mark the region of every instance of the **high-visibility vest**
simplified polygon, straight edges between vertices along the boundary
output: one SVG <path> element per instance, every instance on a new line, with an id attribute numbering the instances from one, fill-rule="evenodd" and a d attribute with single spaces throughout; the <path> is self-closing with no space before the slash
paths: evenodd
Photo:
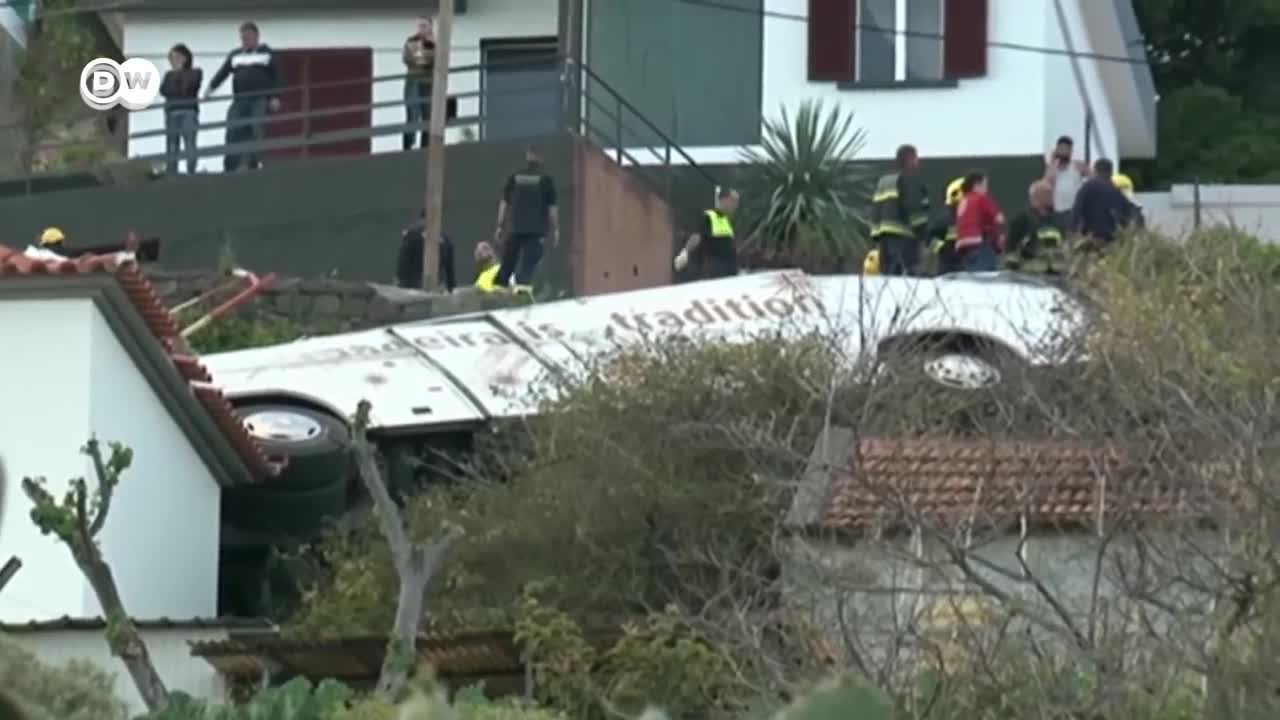
<path id="1" fill-rule="evenodd" d="M 475 282 L 475 287 L 482 292 L 494 292 L 497 288 L 497 278 L 499 273 L 500 267 L 496 262 L 489 267 L 483 270 L 479 273 Z"/>
<path id="2" fill-rule="evenodd" d="M 900 174 L 892 173 L 880 178 L 872 198 L 872 212 L 871 235 L 874 239 L 883 236 L 898 236 L 911 237 L 915 235 L 914 227 L 928 222 L 927 213 L 916 217 L 906 217 L 898 190 Z"/>
<path id="3" fill-rule="evenodd" d="M 863 264 L 863 273 L 867 275 L 876 275 L 880 274 L 880 254 L 878 249 L 872 249 L 865 256 Z"/>
<path id="4" fill-rule="evenodd" d="M 704 211 L 709 221 L 711 232 L 711 237 L 720 238 L 732 238 L 734 233 L 731 221 L 728 215 L 722 213 L 715 209 Z"/>

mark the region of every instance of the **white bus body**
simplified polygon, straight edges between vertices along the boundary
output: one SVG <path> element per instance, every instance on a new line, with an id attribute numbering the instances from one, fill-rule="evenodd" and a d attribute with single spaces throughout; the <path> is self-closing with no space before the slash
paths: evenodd
<path id="1" fill-rule="evenodd" d="M 851 358 L 880 349 L 886 340 L 929 334 L 959 335 L 997 345 L 1035 367 L 1060 362 L 1052 350 L 1054 338 L 1078 319 L 1079 308 L 1060 289 L 1028 279 L 999 275 L 915 279 L 871 276 L 815 276 L 783 271 L 552 302 L 490 312 L 395 325 L 377 329 L 301 340 L 276 346 L 206 356 L 202 359 L 233 404 L 263 400 L 308 404 L 348 418 L 362 398 L 372 402 L 372 429 L 423 434 L 481 426 L 491 421 L 534 414 L 540 394 L 529 391 L 549 373 L 579 374 L 591 357 L 644 339 L 672 334 L 740 341 L 770 330 L 799 333 L 819 331 L 840 339 Z"/>

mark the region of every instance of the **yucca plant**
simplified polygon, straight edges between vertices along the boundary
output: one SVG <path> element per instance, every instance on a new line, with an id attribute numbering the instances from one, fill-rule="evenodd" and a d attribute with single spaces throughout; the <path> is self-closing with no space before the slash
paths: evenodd
<path id="1" fill-rule="evenodd" d="M 793 116 L 784 106 L 778 118 L 765 120 L 760 147 L 742 150 L 746 166 L 743 187 L 742 227 L 747 228 L 746 265 L 791 266 L 818 272 L 838 271 L 863 254 L 867 245 L 867 219 L 864 213 L 869 201 L 870 177 L 855 161 L 866 142 L 866 132 L 855 125 L 853 113 L 818 101 L 804 101 Z"/>

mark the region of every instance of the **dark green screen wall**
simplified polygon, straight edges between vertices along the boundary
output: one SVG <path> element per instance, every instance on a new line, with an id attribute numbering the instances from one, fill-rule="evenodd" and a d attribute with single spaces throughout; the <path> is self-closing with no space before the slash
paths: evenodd
<path id="1" fill-rule="evenodd" d="M 717 146 L 751 144 L 759 139 L 761 111 L 762 0 L 717 0 L 704 5 L 678 0 L 591 0 L 587 12 L 586 64 L 667 135 L 683 146 Z M 632 113 L 624 112 L 623 124 L 627 129 L 626 145 L 659 144 L 652 133 L 645 133 Z M 606 135 L 615 123 L 601 115 L 616 111 L 611 108 L 592 112 L 591 126 Z M 587 91 L 607 105 L 606 93 Z M 611 139 L 601 139 L 603 145 L 613 145 Z"/>

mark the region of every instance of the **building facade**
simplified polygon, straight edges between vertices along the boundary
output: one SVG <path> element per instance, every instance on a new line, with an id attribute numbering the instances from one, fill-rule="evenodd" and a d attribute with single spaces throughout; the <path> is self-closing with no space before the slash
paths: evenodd
<path id="1" fill-rule="evenodd" d="M 386 1 L 365 3 L 315 3 L 259 3 L 231 3 L 224 11 L 181 10 L 182 2 L 145 4 L 124 14 L 123 53 L 126 57 L 143 57 L 167 68 L 166 54 L 176 42 L 188 45 L 207 82 L 238 42 L 237 27 L 244 21 L 254 21 L 261 29 L 261 39 L 276 52 L 282 76 L 282 115 L 312 113 L 307 128 L 300 119 L 282 120 L 268 128 L 268 137 L 297 137 L 306 133 L 347 133 L 347 139 L 307 150 L 315 154 L 343 155 L 402 150 L 400 124 L 405 122 L 402 46 L 431 4 Z M 559 122 L 559 71 L 556 63 L 558 11 L 557 0 L 472 0 L 459 4 L 452 39 L 450 93 L 456 100 L 457 123 L 447 133 L 451 143 L 470 139 L 503 139 L 554 132 Z M 131 114 L 129 156 L 154 156 L 164 152 L 163 111 L 159 106 Z M 229 82 L 201 108 L 201 125 L 222 123 L 228 106 Z M 198 145 L 209 148 L 224 144 L 225 128 L 212 126 L 199 132 Z M 214 172 L 222 170 L 221 155 L 201 158 L 200 170 Z M 279 156 L 299 155 L 301 146 L 274 151 Z"/>
<path id="2" fill-rule="evenodd" d="M 561 128 L 560 73 L 552 59 L 570 34 L 575 52 L 598 79 L 585 83 L 584 112 L 592 128 L 612 128 L 623 114 L 627 147 L 664 144 L 669 137 L 701 165 L 738 163 L 742 147 L 759 143 L 762 123 L 810 99 L 851 112 L 866 134 L 865 159 L 888 159 L 899 144 L 911 141 L 932 158 L 997 158 L 1041 156 L 1059 135 L 1071 135 L 1091 157 L 1147 158 L 1155 155 L 1155 92 L 1130 0 L 691 0 L 582 0 L 580 31 L 562 34 L 560 18 L 574 5 L 566 0 L 469 0 L 462 4 L 453 29 L 450 88 L 459 121 L 449 132 L 451 141 L 540 135 Z M 236 41 L 236 26 L 246 19 L 259 23 L 263 40 L 280 53 L 286 86 L 283 113 L 327 111 L 306 122 L 282 119 L 272 125 L 276 136 L 363 129 L 374 137 L 333 143 L 318 155 L 401 150 L 398 124 L 404 120 L 401 48 L 423 7 L 393 0 L 337 9 L 344 3 L 268 3 L 256 9 L 237 2 L 218 12 L 172 9 L 186 0 L 145 3 L 124 15 L 124 54 L 162 62 L 173 43 L 187 43 L 208 79 Z M 162 111 L 154 108 L 131 116 L 130 156 L 162 153 Z M 206 102 L 201 122 L 221 122 L 227 102 Z M 201 132 L 201 146 L 221 145 L 222 127 Z M 201 168 L 216 171 L 221 159 L 210 156 Z M 639 162 L 660 159 L 636 151 Z"/>

